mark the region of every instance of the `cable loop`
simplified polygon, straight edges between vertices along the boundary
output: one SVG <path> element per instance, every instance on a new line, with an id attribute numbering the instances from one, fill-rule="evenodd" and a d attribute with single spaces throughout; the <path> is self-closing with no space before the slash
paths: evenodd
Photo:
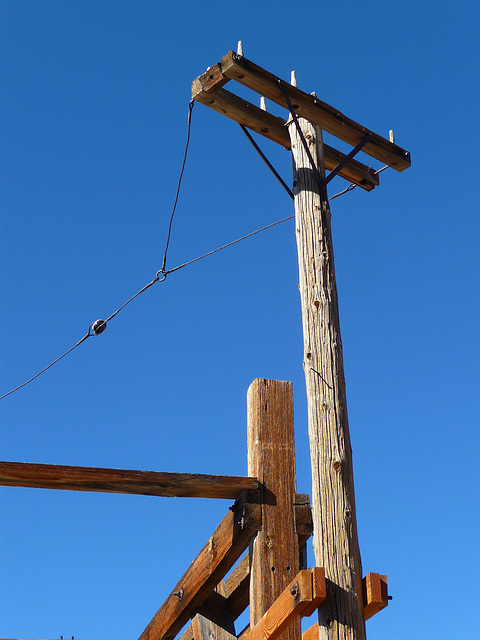
<path id="1" fill-rule="evenodd" d="M 156 273 L 155 280 L 157 282 L 161 282 L 165 281 L 168 273 L 161 269 Z M 164 275 L 162 276 L 164 277 L 160 278 L 160 274 Z"/>

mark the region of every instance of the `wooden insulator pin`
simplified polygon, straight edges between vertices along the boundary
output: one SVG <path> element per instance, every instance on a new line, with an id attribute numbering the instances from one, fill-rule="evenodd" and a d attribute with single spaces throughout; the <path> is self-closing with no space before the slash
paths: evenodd
<path id="1" fill-rule="evenodd" d="M 396 142 L 395 141 L 394 135 L 394 131 L 393 130 L 389 130 L 389 141 L 392 143 Z"/>
<path id="2" fill-rule="evenodd" d="M 238 41 L 237 48 L 237 54 L 243 57 L 243 48 L 242 41 Z"/>
<path id="3" fill-rule="evenodd" d="M 295 87 L 297 87 L 297 82 L 296 75 L 295 71 L 291 71 L 291 80 L 290 84 Z"/>
<path id="4" fill-rule="evenodd" d="M 264 97 L 262 95 L 260 98 L 260 107 L 263 111 L 267 111 L 266 102 Z"/>

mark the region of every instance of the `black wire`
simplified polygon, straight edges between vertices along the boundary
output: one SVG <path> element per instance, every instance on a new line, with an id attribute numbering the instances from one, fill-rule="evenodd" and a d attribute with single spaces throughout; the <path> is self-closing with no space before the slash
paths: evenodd
<path id="1" fill-rule="evenodd" d="M 161 273 L 165 274 L 166 259 L 169 245 L 173 220 L 175 213 L 179 195 L 181 185 L 186 162 L 190 139 L 192 110 L 195 103 L 194 100 L 190 100 L 189 104 L 187 138 L 185 148 L 183 161 L 178 182 L 175 200 L 169 223 L 166 243 L 161 270 L 160 268 Z"/>
<path id="2" fill-rule="evenodd" d="M 167 275 L 180 270 L 194 263 L 277 225 L 294 218 L 295 214 L 270 224 L 237 239 L 165 272 L 166 258 L 171 232 L 172 223 L 177 203 L 189 145 L 191 124 L 191 114 L 194 102 L 192 100 L 189 104 L 188 129 L 186 146 L 173 209 L 170 219 L 165 250 L 163 258 L 162 267 L 156 274 L 155 278 L 142 288 L 123 304 L 105 320 L 99 320 L 91 324 L 86 335 L 81 338 L 76 344 L 31 378 L 0 397 L 0 401 L 18 390 L 29 384 L 70 353 L 90 337 L 102 333 L 106 327 L 107 323 L 111 320 L 131 302 L 141 294 L 151 287 L 156 283 L 165 281 Z M 333 196 L 329 199 L 331 200 L 354 189 L 357 185 L 351 183 L 347 188 Z M 387 165 L 374 173 L 379 173 L 389 167 Z"/>
<path id="3" fill-rule="evenodd" d="M 92 335 L 89 331 L 86 335 L 67 351 L 46 367 L 39 372 L 34 376 L 28 380 L 5 394 L 0 397 L 0 401 L 1 400 L 25 386 L 33 381 L 63 358 L 70 353 Z"/>
<path id="4" fill-rule="evenodd" d="M 198 257 L 167 271 L 159 270 L 153 280 L 142 288 L 105 320 L 100 320 L 90 325 L 88 333 L 71 348 L 34 376 L 25 382 L 0 397 L 1 400 L 33 381 L 43 373 L 71 352 L 89 337 L 102 333 L 106 327 L 107 322 L 114 318 L 117 314 L 138 296 L 156 283 L 165 281 L 167 275 L 180 270 L 202 259 L 242 241 L 270 228 L 296 217 L 293 215 L 270 224 L 246 235 Z"/>

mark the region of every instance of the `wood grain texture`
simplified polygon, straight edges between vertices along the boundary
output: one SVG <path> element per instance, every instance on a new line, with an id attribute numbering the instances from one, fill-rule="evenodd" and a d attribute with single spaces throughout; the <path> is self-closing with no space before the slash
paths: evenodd
<path id="1" fill-rule="evenodd" d="M 249 605 L 250 567 L 250 561 L 248 553 L 238 564 L 235 568 L 225 580 L 225 594 L 227 598 L 228 607 L 235 621 Z M 312 534 L 313 527 L 310 504 L 310 496 L 306 494 L 297 494 L 295 496 L 295 502 L 294 506 L 295 514 L 295 531 L 298 535 L 300 548 L 303 546 Z M 179 638 L 179 640 L 193 640 L 193 632 L 192 625 L 189 625 Z M 314 580 L 314 591 L 316 583 Z"/>
<path id="2" fill-rule="evenodd" d="M 249 387 L 247 398 L 247 420 L 248 473 L 257 473 L 261 488 L 262 516 L 262 531 L 257 534 L 250 547 L 251 570 L 250 575 L 250 627 L 255 626 L 298 571 L 300 563 L 298 538 L 295 532 L 294 502 L 296 486 L 292 383 L 273 380 L 257 379 Z M 282 636 L 283 640 L 299 640 L 301 635 L 299 619 Z"/>
<path id="3" fill-rule="evenodd" d="M 197 607 L 201 606 L 222 578 L 238 559 L 255 533 L 261 526 L 261 510 L 256 508 L 250 509 L 248 503 L 237 500 L 233 510 L 229 511 L 199 554 L 182 577 L 141 635 L 139 640 L 171 640 L 189 620 Z"/>
<path id="4" fill-rule="evenodd" d="M 236 95 L 224 89 L 219 88 L 213 93 L 206 92 L 198 81 L 194 81 L 192 88 L 192 98 L 210 108 L 242 125 L 290 150 L 290 140 L 286 126 L 286 121 L 282 118 L 266 112 Z M 379 185 L 379 176 L 374 174 L 374 169 L 356 160 L 352 160 L 338 173 L 341 177 L 368 191 L 370 191 Z M 346 155 L 330 146 L 325 145 L 325 165 L 328 170 L 333 170 Z"/>
<path id="5" fill-rule="evenodd" d="M 295 111 L 298 115 L 321 127 L 325 131 L 354 146 L 359 143 L 369 130 L 363 126 L 349 118 L 333 107 L 313 96 L 304 92 L 288 83 L 283 81 L 287 89 Z M 222 75 L 235 80 L 285 108 L 285 99 L 276 81 L 276 76 L 258 66 L 249 60 L 231 51 L 222 58 L 221 70 Z M 409 152 L 392 143 L 378 134 L 374 134 L 372 140 L 364 147 L 363 152 L 390 166 L 398 171 L 403 171 L 411 165 Z"/>
<path id="6" fill-rule="evenodd" d="M 296 128 L 292 123 L 289 127 L 292 144 L 297 243 L 299 264 L 299 285 L 301 302 L 304 344 L 304 367 L 307 394 L 308 420 L 312 473 L 312 508 L 314 528 L 313 545 L 316 565 L 325 568 L 327 584 L 327 599 L 319 611 L 319 640 L 365 640 L 362 595 L 362 570 L 357 534 L 353 477 L 352 455 L 348 423 L 342 349 L 330 223 L 330 211 L 326 194 L 320 195 L 320 190 Z M 324 174 L 321 130 L 305 120 L 299 119 L 300 125 L 318 170 Z"/>
<path id="7" fill-rule="evenodd" d="M 305 609 L 313 601 L 312 575 L 310 570 L 304 570 L 298 573 L 271 605 L 255 626 L 251 625 L 249 631 L 242 636 L 242 640 L 274 640 L 280 637 L 282 633 L 287 631 L 300 622 L 300 617 Z"/>
<path id="8" fill-rule="evenodd" d="M 170 497 L 192 497 L 236 499 L 242 491 L 258 489 L 259 484 L 256 478 L 179 473 L 169 473 L 70 466 L 9 462 L 0 462 L 0 485 L 23 487 L 130 494 Z"/>
<path id="9" fill-rule="evenodd" d="M 236 640 L 235 630 L 233 618 L 229 609 L 226 594 L 225 585 L 222 581 L 209 596 L 192 619 L 193 640 Z"/>

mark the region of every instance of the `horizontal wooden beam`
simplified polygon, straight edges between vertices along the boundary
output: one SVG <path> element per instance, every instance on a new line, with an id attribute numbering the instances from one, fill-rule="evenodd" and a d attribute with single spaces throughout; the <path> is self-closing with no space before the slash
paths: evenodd
<path id="1" fill-rule="evenodd" d="M 192 84 L 192 98 L 210 108 L 242 125 L 288 149 L 290 148 L 290 139 L 286 126 L 286 121 L 280 117 L 276 116 L 265 111 L 234 94 L 222 88 L 208 92 L 203 89 L 199 78 Z M 341 177 L 369 191 L 379 185 L 379 175 L 375 174 L 373 168 L 355 160 L 351 160 L 339 173 Z M 346 155 L 330 146 L 325 144 L 324 148 L 325 158 L 325 166 L 329 171 L 333 170 Z"/>
<path id="2" fill-rule="evenodd" d="M 376 573 L 370 573 L 363 579 L 364 603 L 364 617 L 366 621 L 388 605 L 388 591 L 387 576 Z"/>
<path id="3" fill-rule="evenodd" d="M 254 491 L 258 489 L 259 484 L 256 478 L 180 473 L 170 473 L 55 465 L 9 462 L 0 462 L 0 486 L 8 486 L 115 493 L 144 495 L 166 497 L 191 497 L 236 499 L 242 491 Z"/>
<path id="4" fill-rule="evenodd" d="M 187 570 L 141 635 L 139 640 L 172 640 L 192 616 L 196 608 L 202 604 L 247 547 L 251 539 L 261 527 L 261 509 L 259 504 L 248 503 L 248 495 L 236 501 L 233 509 L 228 512 L 200 553 Z"/>
<path id="5" fill-rule="evenodd" d="M 296 114 L 319 126 L 329 133 L 353 146 L 357 145 L 370 130 L 345 116 L 338 110 L 310 94 L 306 93 L 286 82 L 282 81 L 286 88 Z M 287 107 L 284 96 L 277 82 L 277 77 L 241 56 L 231 51 L 223 57 L 220 69 L 223 76 L 234 80 L 285 108 Z M 372 139 L 361 151 L 369 155 L 399 171 L 407 169 L 411 164 L 409 152 L 403 149 L 386 139 L 374 133 Z"/>
<path id="6" fill-rule="evenodd" d="M 367 620 L 384 608 L 388 605 L 388 598 L 387 577 L 376 573 L 369 573 L 362 581 L 363 586 L 364 608 L 364 619 Z M 317 622 L 302 633 L 302 640 L 318 640 L 319 636 L 319 626 Z"/>

